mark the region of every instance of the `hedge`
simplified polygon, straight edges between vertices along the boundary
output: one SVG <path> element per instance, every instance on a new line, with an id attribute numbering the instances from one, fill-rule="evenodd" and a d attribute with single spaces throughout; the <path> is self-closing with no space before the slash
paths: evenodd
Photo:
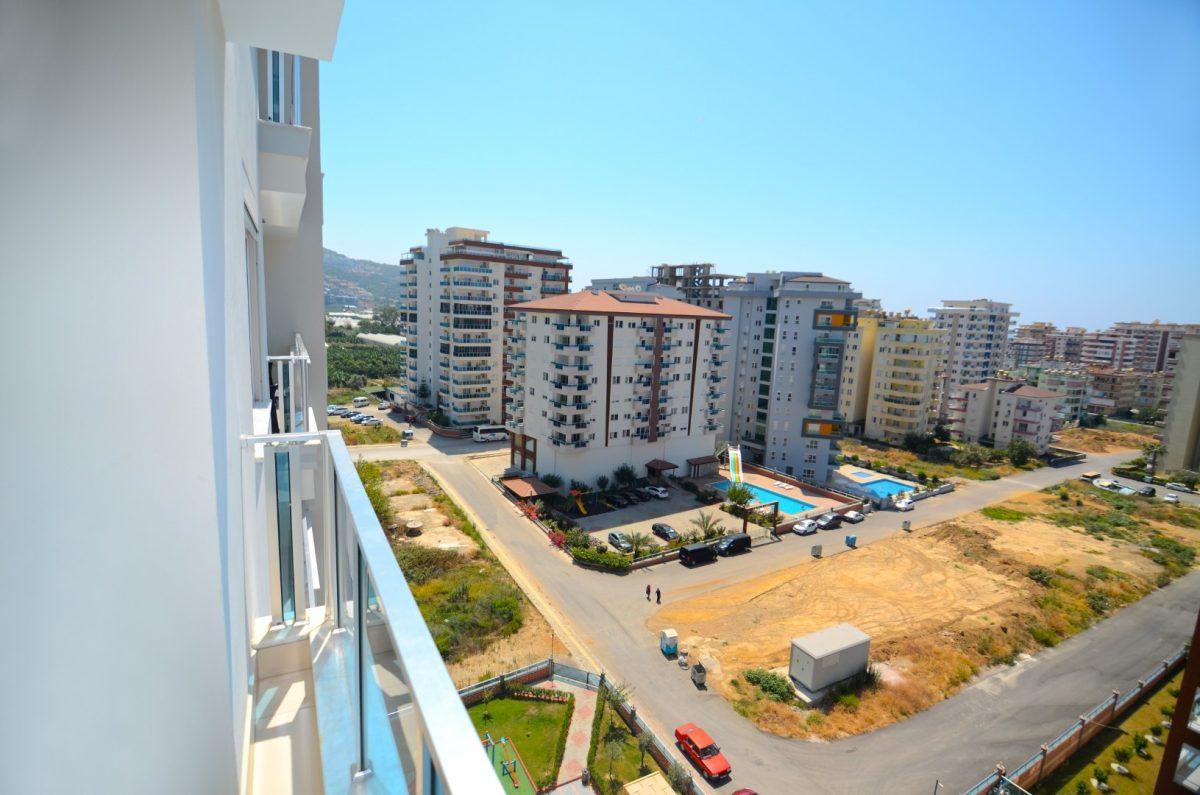
<path id="1" fill-rule="evenodd" d="M 589 748 L 586 760 L 586 765 L 592 782 L 599 782 L 603 780 L 595 767 L 595 759 L 600 740 L 602 722 L 607 700 L 607 688 L 602 684 L 597 693 Z"/>
<path id="2" fill-rule="evenodd" d="M 553 780 L 536 782 L 539 791 L 549 790 L 555 785 L 565 752 L 565 748 L 570 732 L 571 722 L 575 705 L 575 695 L 568 693 L 566 701 L 567 707 L 563 731 L 560 736 L 555 750 L 553 762 L 551 768 Z M 561 693 L 557 691 L 549 690 L 542 688 L 530 688 L 530 690 L 539 690 L 550 693 Z"/>
<path id="3" fill-rule="evenodd" d="M 608 571 L 623 573 L 630 571 L 632 560 L 630 556 L 606 550 L 600 550 L 589 547 L 577 546 L 569 548 L 570 553 L 573 559 L 581 565 L 593 567 Z"/>

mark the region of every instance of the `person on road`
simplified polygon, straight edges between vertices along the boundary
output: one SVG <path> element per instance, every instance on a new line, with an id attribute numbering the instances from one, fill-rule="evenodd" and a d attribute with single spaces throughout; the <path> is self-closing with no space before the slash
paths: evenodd
<path id="1" fill-rule="evenodd" d="M 657 588 L 655 590 L 656 604 L 661 604 L 661 590 Z"/>
<path id="2" fill-rule="evenodd" d="M 646 597 L 647 601 L 649 601 L 651 596 L 651 585 L 647 583 L 646 588 Z"/>

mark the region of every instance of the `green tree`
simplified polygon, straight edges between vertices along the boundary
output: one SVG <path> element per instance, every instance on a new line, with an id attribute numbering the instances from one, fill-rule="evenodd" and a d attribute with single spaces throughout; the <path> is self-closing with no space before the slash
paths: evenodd
<path id="1" fill-rule="evenodd" d="M 646 755 L 654 745 L 654 737 L 648 731 L 644 731 L 636 737 L 639 754 L 639 773 L 646 774 L 648 770 L 645 760 Z"/>
<path id="2" fill-rule="evenodd" d="M 562 477 L 554 473 L 549 473 L 540 478 L 546 485 L 557 490 L 562 486 L 563 482 Z"/>
<path id="3" fill-rule="evenodd" d="M 725 527 L 721 522 L 717 520 L 712 512 L 708 512 L 700 511 L 697 516 L 690 522 L 705 539 L 723 535 L 725 531 Z"/>
<path id="4" fill-rule="evenodd" d="M 602 492 L 607 491 L 610 485 L 610 479 L 605 475 L 601 475 L 597 477 L 596 485 L 597 483 L 597 490 Z"/>
<path id="5" fill-rule="evenodd" d="M 1142 446 L 1142 452 L 1145 457 L 1150 459 L 1150 470 L 1155 471 L 1157 468 L 1157 460 L 1164 450 L 1163 445 L 1157 441 L 1153 441 L 1147 443 Z"/>
<path id="6" fill-rule="evenodd" d="M 1024 466 L 1037 455 L 1037 449 L 1029 442 L 1022 439 L 1013 439 L 1008 445 L 1006 451 L 1009 461 L 1015 466 Z"/>
<path id="7" fill-rule="evenodd" d="M 621 464 L 614 472 L 614 479 L 623 486 L 628 486 L 633 484 L 637 479 L 636 473 L 632 466 L 625 464 Z"/>
<path id="8" fill-rule="evenodd" d="M 627 537 L 633 548 L 632 554 L 636 559 L 640 552 L 648 548 L 652 545 L 652 540 L 648 534 L 641 532 L 630 533 Z"/>
<path id="9" fill-rule="evenodd" d="M 952 462 L 958 466 L 975 468 L 983 466 L 988 462 L 988 453 L 987 449 L 977 444 L 965 444 L 952 455 Z"/>
<path id="10" fill-rule="evenodd" d="M 686 768 L 680 762 L 672 762 L 667 774 L 668 781 L 673 790 L 677 793 L 684 793 L 689 790 L 691 781 L 690 776 Z"/>
<path id="11" fill-rule="evenodd" d="M 427 382 L 423 381 L 418 384 L 415 395 L 416 394 L 417 398 L 423 402 L 427 401 L 430 395 L 430 388 Z"/>
<path id="12" fill-rule="evenodd" d="M 374 313 L 374 319 L 382 325 L 393 330 L 399 328 L 400 313 L 397 307 L 390 305 L 386 305 L 376 309 Z"/>
<path id="13" fill-rule="evenodd" d="M 948 426 L 943 423 L 939 423 L 934 427 L 933 435 L 934 439 L 939 442 L 944 442 L 950 440 L 950 432 Z"/>
<path id="14" fill-rule="evenodd" d="M 754 496 L 750 489 L 742 484 L 731 484 L 726 491 L 726 497 L 731 503 L 740 507 L 746 506 L 753 500 Z"/>

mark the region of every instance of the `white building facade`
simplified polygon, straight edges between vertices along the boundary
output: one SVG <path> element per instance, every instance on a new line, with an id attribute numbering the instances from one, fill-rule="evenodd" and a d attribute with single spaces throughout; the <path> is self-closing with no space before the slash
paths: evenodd
<path id="1" fill-rule="evenodd" d="M 1021 382 L 994 378 L 982 383 L 965 385 L 956 389 L 948 400 L 949 428 L 952 438 L 959 441 L 987 444 L 998 449 L 1006 447 L 1016 438 L 1031 443 L 1039 454 L 1046 452 L 1052 441 L 1052 434 L 1062 426 L 1062 417 L 1059 408 L 1063 395 L 1027 385 Z"/>
<path id="2" fill-rule="evenodd" d="M 741 446 L 745 460 L 823 483 L 833 463 L 837 440 L 843 435 L 843 418 L 839 410 L 842 355 L 846 333 L 856 328 L 857 312 L 853 302 L 861 297 L 848 283 L 816 272 L 754 273 L 725 285 L 724 308 L 731 316 L 732 372 L 726 405 L 729 443 Z"/>
<path id="3" fill-rule="evenodd" d="M 946 331 L 944 357 L 940 368 L 942 381 L 939 391 L 939 417 L 946 418 L 945 399 L 959 386 L 981 382 L 993 377 L 1006 365 L 1010 332 L 1014 324 L 1017 313 L 1011 311 L 1011 304 L 982 299 L 969 300 L 944 300 L 941 306 L 929 310 L 933 315 L 935 328 Z"/>
<path id="4" fill-rule="evenodd" d="M 65 365 L 87 390 L 79 422 L 12 425 L 8 434 L 3 527 L 10 528 L 0 565 L 17 613 L 30 619 L 0 654 L 7 684 L 0 733 L 6 738 L 0 792 L 124 793 L 350 790 L 357 771 L 391 792 L 499 792 L 499 786 L 371 509 L 340 435 L 324 430 L 325 376 L 318 59 L 332 58 L 343 3 L 312 3 L 301 13 L 281 2 L 48 3 L 19 0 L 3 9 L 7 57 L 23 65 L 4 93 L 0 204 L 8 263 L 0 272 L 0 291 L 9 303 L 2 330 L 16 340 L 39 320 L 32 308 L 54 305 L 60 315 L 35 345 L 12 345 L 4 374 L 14 385 L 59 381 Z M 286 700 L 294 718 L 271 725 Z"/>
<path id="5" fill-rule="evenodd" d="M 688 475 L 689 460 L 713 456 L 720 426 L 720 371 L 725 359 L 724 324 L 728 315 L 648 293 L 624 293 L 590 290 L 518 305 L 508 355 L 512 363 L 510 438 L 512 465 L 525 471 L 593 484 L 599 475 L 610 476 L 621 465 L 632 466 L 639 476 L 658 474 Z M 645 468 L 654 462 L 675 464 L 671 470 Z"/>
<path id="6" fill-rule="evenodd" d="M 567 292 L 571 267 L 560 251 L 490 241 L 488 231 L 452 226 L 444 231 L 428 229 L 426 246 L 413 248 L 401 261 L 407 293 L 400 307 L 404 332 L 408 339 L 407 396 L 409 402 L 442 410 L 452 426 L 463 427 L 501 423 L 505 418 L 505 388 L 510 385 L 509 365 L 504 359 L 504 339 L 513 332 L 511 305 Z"/>

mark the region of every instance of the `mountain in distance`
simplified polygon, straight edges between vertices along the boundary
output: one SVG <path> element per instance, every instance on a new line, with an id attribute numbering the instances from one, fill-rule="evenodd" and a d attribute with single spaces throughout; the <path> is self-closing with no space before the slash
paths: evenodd
<path id="1" fill-rule="evenodd" d="M 332 309 L 349 308 L 369 309 L 382 304 L 395 304 L 401 297 L 401 271 L 398 264 L 390 264 L 361 259 L 355 259 L 326 248 L 323 252 L 325 306 Z"/>

